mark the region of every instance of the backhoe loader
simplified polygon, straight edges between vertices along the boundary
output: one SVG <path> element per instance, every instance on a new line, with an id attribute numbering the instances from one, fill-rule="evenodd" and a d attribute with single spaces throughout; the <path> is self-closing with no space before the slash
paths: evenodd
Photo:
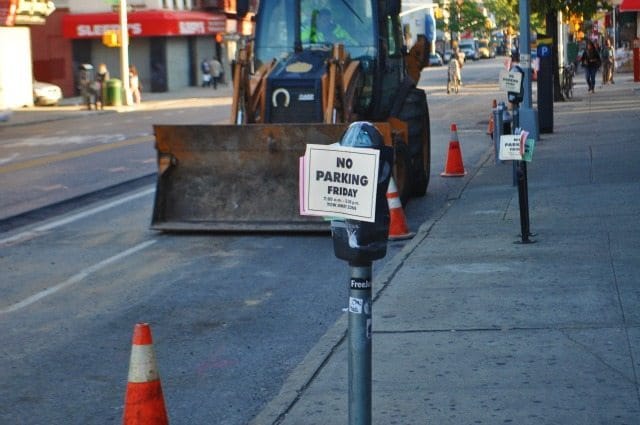
<path id="1" fill-rule="evenodd" d="M 299 215 L 299 157 L 304 155 L 306 144 L 330 144 L 338 142 L 351 121 L 368 121 L 374 124 L 394 151 L 393 177 L 404 204 L 412 197 L 425 195 L 429 183 L 430 165 L 430 126 L 426 93 L 416 87 L 420 70 L 428 64 L 429 42 L 421 35 L 409 52 L 404 45 L 400 17 L 400 0 L 261 0 L 255 16 L 255 31 L 239 51 L 233 75 L 233 99 L 229 125 L 154 125 L 159 170 L 151 228 L 165 231 L 189 231 L 306 232 L 329 231 L 329 224 L 320 218 Z M 246 0 L 239 0 L 238 9 L 246 9 Z"/>

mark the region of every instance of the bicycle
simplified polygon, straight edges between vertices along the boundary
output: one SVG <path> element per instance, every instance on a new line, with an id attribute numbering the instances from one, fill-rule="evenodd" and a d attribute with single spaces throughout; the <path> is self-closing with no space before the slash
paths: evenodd
<path id="1" fill-rule="evenodd" d="M 571 63 L 562 67 L 562 80 L 561 89 L 562 93 L 566 99 L 571 99 L 573 96 L 573 78 L 575 74 L 575 64 Z"/>

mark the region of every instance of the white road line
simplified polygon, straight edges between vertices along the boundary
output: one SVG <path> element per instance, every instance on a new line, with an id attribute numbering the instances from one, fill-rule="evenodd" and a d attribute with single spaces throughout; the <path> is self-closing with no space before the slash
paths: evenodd
<path id="1" fill-rule="evenodd" d="M 0 239 L 0 247 L 10 245 L 21 241 L 30 240 L 38 236 L 43 233 L 53 229 L 90 216 L 101 212 L 138 198 L 154 193 L 156 187 L 152 187 L 142 191 L 116 200 L 82 212 L 60 219 L 35 228 L 32 230 L 26 231 L 5 239 Z"/>
<path id="2" fill-rule="evenodd" d="M 0 309 L 0 314 L 15 312 L 63 289 L 81 281 L 93 273 L 107 266 L 148 247 L 156 242 L 156 240 L 149 240 L 102 261 L 89 267 L 84 269 L 67 280 L 45 290 L 37 293 L 17 303 L 11 305 L 5 308 Z"/>

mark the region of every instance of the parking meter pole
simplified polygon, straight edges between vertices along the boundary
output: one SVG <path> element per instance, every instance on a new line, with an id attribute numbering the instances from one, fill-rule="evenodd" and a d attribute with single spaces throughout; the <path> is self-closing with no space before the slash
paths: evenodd
<path id="1" fill-rule="evenodd" d="M 521 234 L 521 243 L 533 243 L 534 241 L 528 238 L 531 236 L 529 221 L 528 192 L 527 170 L 526 161 L 513 161 L 513 171 L 514 185 L 517 185 L 518 192 Z M 515 132 L 519 131 L 520 119 L 520 104 L 514 104 L 513 115 L 513 134 L 518 134 Z"/>
<path id="2" fill-rule="evenodd" d="M 349 425 L 370 425 L 372 416 L 372 262 L 386 256 L 389 231 L 390 215 L 386 196 L 390 180 L 393 161 L 393 148 L 384 145 L 382 134 L 370 122 L 353 122 L 345 132 L 340 142 L 341 146 L 357 148 L 373 148 L 379 150 L 379 157 L 375 196 L 375 213 L 373 222 L 350 219 L 336 219 L 331 221 L 331 228 L 334 251 L 337 258 L 347 261 L 350 267 L 348 314 L 348 349 Z"/>
<path id="3" fill-rule="evenodd" d="M 518 103 L 514 103 L 513 109 L 512 128 L 512 134 L 518 134 L 515 132 L 519 130 L 519 112 L 520 108 Z M 518 184 L 517 165 L 517 161 L 512 161 L 512 176 L 513 186 L 516 186 Z"/>
<path id="4" fill-rule="evenodd" d="M 518 164 L 518 192 L 520 215 L 521 239 L 521 243 L 532 243 L 535 242 L 528 238 L 531 236 L 529 222 L 528 192 L 527 187 L 527 172 L 526 161 L 513 161 Z"/>
<path id="5" fill-rule="evenodd" d="M 351 276 L 350 281 L 348 331 L 348 344 L 349 358 L 348 362 L 349 384 L 349 425 L 370 425 L 372 416 L 372 299 L 372 262 L 365 265 L 355 265 L 350 263 Z"/>
<path id="6" fill-rule="evenodd" d="M 499 164 L 499 154 L 500 138 L 503 134 L 503 129 L 504 121 L 503 123 L 504 103 L 500 102 L 495 109 L 493 109 L 494 130 L 493 135 L 494 146 L 495 160 L 495 164 Z"/>

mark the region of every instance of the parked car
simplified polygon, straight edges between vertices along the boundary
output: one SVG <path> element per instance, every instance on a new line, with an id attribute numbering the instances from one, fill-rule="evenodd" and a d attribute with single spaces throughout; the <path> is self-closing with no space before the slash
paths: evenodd
<path id="1" fill-rule="evenodd" d="M 443 60 L 439 53 L 431 53 L 429 59 L 429 65 L 432 66 L 442 66 L 443 64 Z"/>
<path id="2" fill-rule="evenodd" d="M 443 63 L 448 64 L 451 59 L 453 53 L 452 50 L 448 49 L 446 51 L 445 49 L 443 56 L 442 54 Z"/>
<path id="3" fill-rule="evenodd" d="M 40 106 L 48 106 L 57 105 L 62 98 L 62 91 L 60 87 L 56 85 L 44 82 L 34 81 L 33 84 L 33 100 L 35 105 Z"/>
<path id="4" fill-rule="evenodd" d="M 458 44 L 460 51 L 465 52 L 465 60 L 470 59 L 474 61 L 478 60 L 479 58 L 477 47 L 477 40 L 473 39 L 461 39 Z"/>
<path id="5" fill-rule="evenodd" d="M 494 46 L 486 39 L 478 40 L 478 47 L 477 51 L 478 51 L 479 58 L 484 59 L 495 58 L 496 54 Z"/>

